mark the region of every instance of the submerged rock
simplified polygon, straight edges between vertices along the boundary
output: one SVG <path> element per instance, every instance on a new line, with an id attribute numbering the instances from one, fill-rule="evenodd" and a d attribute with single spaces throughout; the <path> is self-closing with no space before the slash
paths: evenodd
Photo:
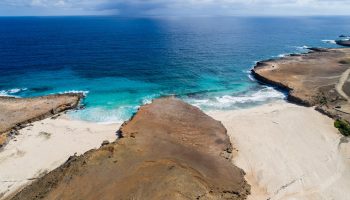
<path id="1" fill-rule="evenodd" d="M 37 180 L 17 194 L 12 199 L 19 199 L 32 200 L 40 198 L 45 199 L 62 199 L 69 200 L 82 199 L 86 200 L 105 199 L 138 199 L 142 200 L 155 199 L 245 199 L 251 189 L 244 179 L 244 172 L 232 164 L 231 158 L 232 147 L 230 141 L 222 124 L 203 113 L 199 109 L 174 98 L 163 98 L 155 100 L 150 104 L 141 107 L 131 120 L 123 124 L 119 131 L 122 137 L 113 143 L 107 144 L 96 150 L 92 150 L 81 156 L 75 157 L 69 160 L 63 165 L 41 178 Z"/>

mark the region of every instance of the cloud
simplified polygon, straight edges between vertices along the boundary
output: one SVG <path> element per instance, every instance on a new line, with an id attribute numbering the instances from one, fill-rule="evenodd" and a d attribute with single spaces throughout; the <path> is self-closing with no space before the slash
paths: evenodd
<path id="1" fill-rule="evenodd" d="M 2 0 L 0 3 L 0 9 L 9 8 L 20 11 L 27 10 L 27 11 L 34 10 L 40 11 L 46 13 L 50 11 L 63 14 L 72 13 L 87 14 L 91 13 L 104 14 L 114 14 L 132 16 L 172 16 L 205 15 L 338 15 L 340 14 L 347 15 L 350 8 L 350 0 L 98 0 L 11 0 Z"/>
<path id="2" fill-rule="evenodd" d="M 98 5 L 97 9 L 104 10 L 118 10 L 120 14 L 133 15 L 195 15 L 311 15 L 309 14 L 320 15 L 348 14 L 350 7 L 350 0 L 166 0 L 109 0 Z"/>

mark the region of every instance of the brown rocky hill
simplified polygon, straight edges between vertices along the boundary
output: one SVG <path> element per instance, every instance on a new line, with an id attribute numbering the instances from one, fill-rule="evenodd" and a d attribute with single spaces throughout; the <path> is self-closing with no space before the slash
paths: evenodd
<path id="1" fill-rule="evenodd" d="M 245 199 L 250 192 L 250 187 L 244 179 L 244 172 L 232 164 L 232 147 L 223 125 L 205 114 L 199 109 L 174 98 L 155 99 L 151 104 L 142 106 L 129 122 L 124 123 L 119 132 L 121 138 L 113 143 L 103 145 L 100 149 L 90 151 L 81 156 L 71 157 L 65 164 L 37 180 L 16 195 L 12 200 L 56 199 L 73 200 L 82 199 L 87 200 L 138 199 L 143 200 L 156 199 Z"/>

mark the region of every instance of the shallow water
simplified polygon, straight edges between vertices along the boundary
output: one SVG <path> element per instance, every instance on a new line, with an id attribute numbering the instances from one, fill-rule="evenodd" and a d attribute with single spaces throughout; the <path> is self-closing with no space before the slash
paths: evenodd
<path id="1" fill-rule="evenodd" d="M 306 52 L 307 46 L 328 47 L 337 47 L 331 42 L 342 34 L 350 33 L 349 17 L 310 17 L 260 18 L 248 17 L 194 18 L 145 19 L 140 18 L 98 17 L 16 17 L 12 18 L 2 17 L 0 21 L 0 95 L 7 95 L 25 97 L 72 91 L 84 91 L 87 95 L 85 101 L 86 109 L 78 112 L 71 113 L 72 117 L 90 121 L 105 122 L 120 122 L 130 117 L 140 104 L 147 103 L 153 98 L 165 95 L 176 95 L 190 103 L 206 110 L 219 109 L 233 109 L 252 106 L 283 98 L 283 94 L 271 88 L 260 85 L 249 76 L 249 71 L 256 61 L 281 56 L 290 53 Z"/>

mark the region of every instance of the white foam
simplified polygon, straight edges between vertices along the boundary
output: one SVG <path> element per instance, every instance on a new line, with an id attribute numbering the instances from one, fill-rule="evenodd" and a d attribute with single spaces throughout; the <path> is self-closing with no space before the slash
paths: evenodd
<path id="1" fill-rule="evenodd" d="M 0 96 L 14 97 L 18 97 L 15 95 L 13 95 L 23 91 L 27 90 L 27 88 L 14 88 L 12 89 L 4 90 L 0 90 Z"/>
<path id="2" fill-rule="evenodd" d="M 282 58 L 287 56 L 289 54 L 280 54 L 276 57 L 278 57 Z"/>
<path id="3" fill-rule="evenodd" d="M 111 108 L 97 107 L 87 108 L 83 110 L 74 111 L 69 113 L 69 116 L 75 119 L 94 122 L 106 124 L 123 123 L 124 121 L 129 119 L 132 113 L 133 112 L 137 110 L 138 106 L 122 106 L 115 108 Z"/>
<path id="4" fill-rule="evenodd" d="M 216 97 L 212 99 L 195 99 L 189 100 L 189 104 L 190 103 L 195 106 L 202 108 L 216 109 L 220 109 L 234 107 L 240 107 L 237 105 L 242 104 L 262 102 L 263 102 L 274 99 L 280 99 L 278 100 L 284 99 L 286 98 L 285 94 L 279 91 L 278 91 L 271 87 L 266 87 L 254 93 L 250 94 L 236 96 L 232 95 L 226 95 L 218 97 Z"/>
<path id="5" fill-rule="evenodd" d="M 335 40 L 323 40 L 321 41 L 327 43 L 332 44 L 336 44 Z"/>
<path id="6" fill-rule="evenodd" d="M 304 50 L 310 48 L 310 47 L 305 45 L 303 46 L 296 46 L 296 49 L 299 50 Z"/>
<path id="7" fill-rule="evenodd" d="M 59 92 L 59 94 L 76 93 L 74 94 L 81 93 L 85 96 L 88 96 L 86 95 L 90 92 L 89 91 L 77 90 L 68 90 L 70 91 Z"/>
<path id="8" fill-rule="evenodd" d="M 256 81 L 256 80 L 250 72 L 248 75 L 248 78 L 252 81 Z"/>
<path id="9" fill-rule="evenodd" d="M 226 95 L 221 97 L 217 97 L 216 100 L 220 103 L 225 103 L 223 104 L 230 103 L 244 103 L 251 102 L 264 101 L 268 99 L 269 98 L 283 98 L 284 96 L 282 93 L 275 90 L 271 88 L 265 88 L 267 89 L 263 89 L 251 95 L 245 96 L 234 96 Z"/>
<path id="10" fill-rule="evenodd" d="M 142 106 L 143 105 L 152 103 L 152 100 L 158 96 L 156 95 L 150 95 L 148 96 L 143 98 L 142 102 Z"/>
<path id="11" fill-rule="evenodd" d="M 300 48 L 304 49 L 308 49 L 309 47 L 305 45 Z"/>

